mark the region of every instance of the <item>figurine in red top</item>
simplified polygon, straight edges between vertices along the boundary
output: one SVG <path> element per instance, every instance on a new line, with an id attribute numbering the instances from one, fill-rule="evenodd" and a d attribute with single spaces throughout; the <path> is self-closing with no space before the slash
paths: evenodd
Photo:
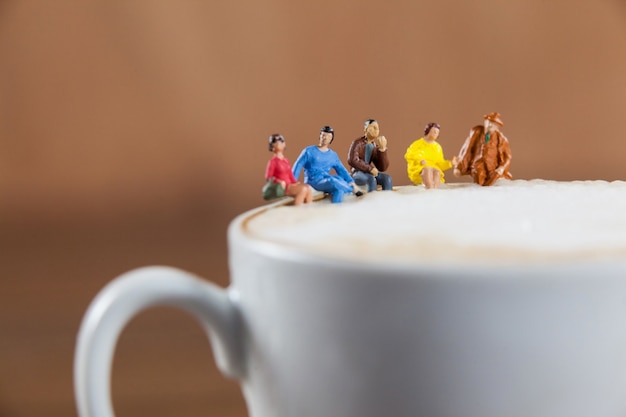
<path id="1" fill-rule="evenodd" d="M 312 195 L 313 189 L 308 185 L 300 183 L 297 181 L 292 172 L 291 165 L 283 153 L 286 146 L 284 137 L 279 134 L 274 134 L 269 137 L 269 151 L 274 153 L 274 155 L 267 164 L 265 179 L 281 188 L 283 194 L 294 198 L 294 205 L 298 205 L 312 202 Z"/>
<path id="2" fill-rule="evenodd" d="M 500 131 L 500 127 L 504 125 L 498 112 L 493 112 L 483 116 L 483 124 L 473 127 L 463 146 L 457 159 L 453 160 L 455 176 L 466 175 L 471 175 L 475 183 L 484 186 L 493 185 L 499 178 L 512 179 L 509 169 L 511 162 L 511 152 L 508 139 Z"/>

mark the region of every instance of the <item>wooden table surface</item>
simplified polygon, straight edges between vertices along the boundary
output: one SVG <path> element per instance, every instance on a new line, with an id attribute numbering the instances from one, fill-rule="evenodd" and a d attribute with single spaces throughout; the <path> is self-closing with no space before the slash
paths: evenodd
<path id="1" fill-rule="evenodd" d="M 0 308 L 0 417 L 77 416 L 73 395 L 73 357 L 76 337 L 81 318 L 91 300 L 106 283 L 121 273 L 137 267 L 156 264 L 179 267 L 209 279 L 223 287 L 228 284 L 226 253 L 226 228 L 231 213 L 189 214 L 174 217 L 144 216 L 108 219 L 50 219 L 35 221 L 27 217 L 0 222 L 0 263 L 1 267 Z M 222 376 L 215 366 L 209 342 L 198 325 L 182 312 L 165 308 L 155 308 L 139 315 L 123 332 L 115 355 L 112 382 L 114 406 L 117 417 L 132 416 L 206 416 L 239 417 L 248 415 L 238 383 Z"/>

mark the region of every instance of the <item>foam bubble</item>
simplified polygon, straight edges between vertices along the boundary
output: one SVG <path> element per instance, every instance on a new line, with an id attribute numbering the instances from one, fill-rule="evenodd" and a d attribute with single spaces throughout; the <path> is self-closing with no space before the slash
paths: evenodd
<path id="1" fill-rule="evenodd" d="M 626 182 L 586 181 L 561 182 L 540 180 L 500 181 L 492 187 L 482 187 L 472 184 L 447 184 L 436 190 L 427 190 L 420 186 L 397 187 L 396 191 L 370 193 L 359 199 L 351 198 L 340 204 L 329 204 L 327 200 L 310 205 L 276 207 L 256 216 L 247 223 L 247 231 L 254 236 L 330 256 L 337 256 L 360 260 L 384 259 L 414 262 L 437 261 L 470 261 L 507 262 L 513 259 L 543 260 L 613 258 L 626 259 Z"/>

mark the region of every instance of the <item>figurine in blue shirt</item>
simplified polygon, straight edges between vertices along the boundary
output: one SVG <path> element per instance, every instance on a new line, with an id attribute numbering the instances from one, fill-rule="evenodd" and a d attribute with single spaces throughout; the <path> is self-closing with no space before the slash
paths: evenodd
<path id="1" fill-rule="evenodd" d="M 332 203 L 342 203 L 345 193 L 353 193 L 357 196 L 363 195 L 354 182 L 350 174 L 342 164 L 336 152 L 328 148 L 334 138 L 334 129 L 329 126 L 325 126 L 320 129 L 319 144 L 307 147 L 302 152 L 293 165 L 293 173 L 296 179 L 299 178 L 301 170 L 304 169 L 304 182 L 310 185 L 315 189 L 330 194 Z M 330 173 L 333 168 L 337 174 Z"/>

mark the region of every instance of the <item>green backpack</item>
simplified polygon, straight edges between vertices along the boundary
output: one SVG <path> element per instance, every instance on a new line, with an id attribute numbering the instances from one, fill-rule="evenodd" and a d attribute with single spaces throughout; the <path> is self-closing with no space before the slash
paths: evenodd
<path id="1" fill-rule="evenodd" d="M 285 196 L 285 191 L 279 183 L 274 182 L 274 176 L 267 181 L 262 190 L 263 198 L 266 200 L 270 200 L 283 197 Z"/>

